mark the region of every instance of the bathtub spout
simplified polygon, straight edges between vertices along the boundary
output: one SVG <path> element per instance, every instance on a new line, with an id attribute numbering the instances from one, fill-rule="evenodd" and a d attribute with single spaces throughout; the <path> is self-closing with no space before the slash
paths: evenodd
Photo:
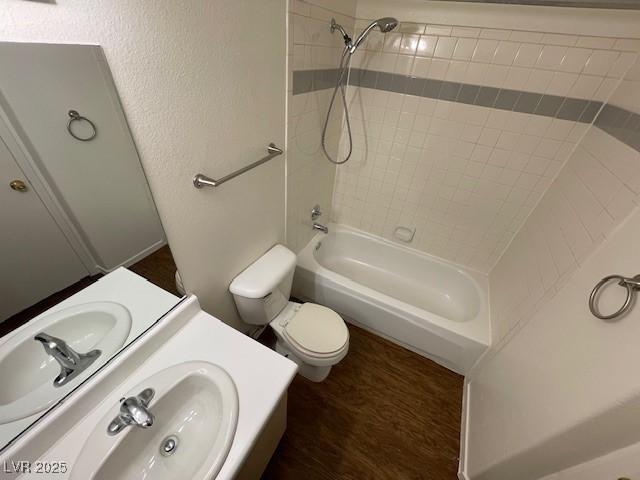
<path id="1" fill-rule="evenodd" d="M 314 221 L 312 229 L 321 231 L 326 234 L 327 232 L 328 234 L 328 227 L 315 222 Z"/>

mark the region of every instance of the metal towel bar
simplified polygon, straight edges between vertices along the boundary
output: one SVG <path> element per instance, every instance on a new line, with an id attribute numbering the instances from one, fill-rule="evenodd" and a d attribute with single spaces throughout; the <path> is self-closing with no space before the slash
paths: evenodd
<path id="1" fill-rule="evenodd" d="M 267 148 L 268 155 L 257 161 L 219 179 L 213 179 L 202 174 L 197 174 L 193 179 L 194 186 L 199 189 L 207 186 L 216 187 L 272 159 L 282 154 L 283 150 L 277 147 L 274 143 L 270 143 Z"/>

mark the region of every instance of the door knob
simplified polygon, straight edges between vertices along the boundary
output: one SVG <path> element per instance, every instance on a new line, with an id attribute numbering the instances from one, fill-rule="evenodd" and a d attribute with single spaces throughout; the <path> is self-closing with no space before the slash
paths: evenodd
<path id="1" fill-rule="evenodd" d="M 10 187 L 14 190 L 23 192 L 27 190 L 27 185 L 21 180 L 14 180 L 10 183 Z"/>

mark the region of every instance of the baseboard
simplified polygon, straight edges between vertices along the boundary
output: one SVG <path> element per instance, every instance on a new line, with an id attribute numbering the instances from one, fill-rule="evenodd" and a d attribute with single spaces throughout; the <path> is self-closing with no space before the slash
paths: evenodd
<path id="1" fill-rule="evenodd" d="M 157 242 L 156 242 L 128 259 L 117 265 L 112 268 L 105 268 L 101 266 L 97 265 L 97 269 L 103 274 L 107 274 L 121 267 L 128 267 L 158 250 L 167 244 L 166 240 L 163 239 Z"/>
<path id="2" fill-rule="evenodd" d="M 467 473 L 467 454 L 468 450 L 467 437 L 469 421 L 469 405 L 471 389 L 471 381 L 465 378 L 463 389 L 461 424 L 460 443 L 459 468 L 458 471 L 458 480 L 469 480 Z"/>

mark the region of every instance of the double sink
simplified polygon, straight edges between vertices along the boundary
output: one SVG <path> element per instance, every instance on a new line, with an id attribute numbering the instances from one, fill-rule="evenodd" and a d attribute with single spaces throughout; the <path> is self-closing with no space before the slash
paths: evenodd
<path id="1" fill-rule="evenodd" d="M 145 390 L 152 393 L 145 406 L 152 415 L 153 423 L 143 426 L 132 422 L 116 434 L 108 432 L 109 423 L 122 414 L 122 405 L 116 405 L 107 412 L 89 436 L 70 473 L 70 479 L 85 480 L 91 478 L 96 480 L 129 479 L 213 478 L 220 469 L 231 447 L 238 419 L 238 395 L 233 381 L 225 370 L 209 362 L 191 361 L 169 367 L 149 377 L 131 390 L 121 401 L 137 397 L 136 392 Z M 45 316 L 17 333 L 0 347 L 0 377 L 8 381 L 0 391 L 0 424 L 21 419 L 41 412 L 60 399 L 61 391 L 72 389 L 84 380 L 123 346 L 131 328 L 131 315 L 125 307 L 115 302 L 91 302 L 70 307 Z M 54 381 L 61 368 L 54 356 L 49 355 L 35 337 L 42 334 L 61 340 L 76 353 L 97 351 L 102 360 L 93 362 L 68 383 L 58 387 Z"/>
<path id="2" fill-rule="evenodd" d="M 134 321 L 160 301 L 148 294 L 138 296 L 144 299 L 142 307 L 119 301 L 82 301 L 37 318 L 0 343 L 0 377 L 6 382 L 0 390 L 0 429 L 21 422 L 28 428 L 0 452 L 0 465 L 4 465 L 1 478 L 26 480 L 43 478 L 37 471 L 6 471 L 13 466 L 41 464 L 60 467 L 55 475 L 58 480 L 128 480 L 211 479 L 226 480 L 257 477 L 286 427 L 286 391 L 296 372 L 295 364 L 202 311 L 196 296 L 185 297 L 158 321 L 145 330 Z M 57 339 L 79 355 L 98 350 L 97 356 L 64 384 L 55 384 L 63 365 L 34 338 L 42 334 Z M 113 283 L 120 284 L 132 272 L 118 272 Z"/>

